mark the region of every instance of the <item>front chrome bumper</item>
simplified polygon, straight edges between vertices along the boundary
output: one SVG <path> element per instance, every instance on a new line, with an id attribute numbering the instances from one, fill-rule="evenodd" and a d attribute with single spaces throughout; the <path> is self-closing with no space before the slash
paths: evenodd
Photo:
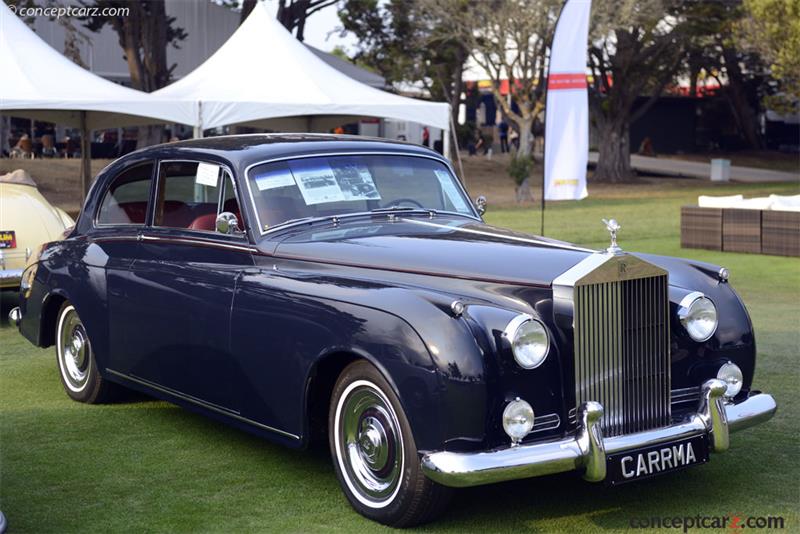
<path id="1" fill-rule="evenodd" d="M 671 426 L 628 435 L 603 438 L 599 422 L 604 408 L 597 402 L 582 403 L 578 411 L 578 427 L 575 436 L 555 441 L 508 447 L 489 451 L 462 453 L 442 451 L 424 455 L 421 463 L 423 471 L 429 478 L 445 486 L 466 487 L 570 471 L 582 471 L 585 479 L 591 481 L 603 481 L 606 477 L 606 455 L 658 444 L 671 442 L 707 434 L 711 452 L 723 452 L 729 448 L 729 433 L 765 422 L 773 416 L 778 406 L 770 394 L 758 393 L 737 404 L 724 402 L 725 383 L 713 378 L 702 385 L 700 401 L 697 412 L 686 417 L 684 421 Z"/>

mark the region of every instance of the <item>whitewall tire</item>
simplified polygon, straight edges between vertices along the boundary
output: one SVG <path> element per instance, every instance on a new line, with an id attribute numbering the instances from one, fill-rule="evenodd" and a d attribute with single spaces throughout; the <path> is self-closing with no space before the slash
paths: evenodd
<path id="1" fill-rule="evenodd" d="M 351 505 L 361 514 L 381 523 L 397 527 L 406 527 L 422 523 L 434 518 L 446 504 L 451 490 L 428 480 L 421 471 L 420 460 L 409 424 L 396 395 L 387 381 L 376 368 L 366 361 L 357 361 L 343 370 L 333 390 L 329 414 L 329 442 L 334 465 L 341 486 Z"/>
<path id="2" fill-rule="evenodd" d="M 55 345 L 58 368 L 62 384 L 68 396 L 75 401 L 87 403 L 99 403 L 109 401 L 115 394 L 117 387 L 103 379 L 98 370 L 91 343 L 86 330 L 75 308 L 69 301 L 65 301 L 59 310 L 56 323 Z"/>

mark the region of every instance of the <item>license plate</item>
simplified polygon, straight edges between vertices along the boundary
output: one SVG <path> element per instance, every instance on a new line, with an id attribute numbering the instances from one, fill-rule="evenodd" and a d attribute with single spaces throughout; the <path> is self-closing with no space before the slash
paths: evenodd
<path id="1" fill-rule="evenodd" d="M 707 462 L 709 458 L 709 450 L 706 436 L 701 435 L 684 440 L 641 448 L 607 455 L 607 482 L 613 485 L 635 481 L 682 469 Z"/>
<path id="2" fill-rule="evenodd" d="M 16 240 L 15 231 L 0 231 L 0 249 L 16 248 Z"/>

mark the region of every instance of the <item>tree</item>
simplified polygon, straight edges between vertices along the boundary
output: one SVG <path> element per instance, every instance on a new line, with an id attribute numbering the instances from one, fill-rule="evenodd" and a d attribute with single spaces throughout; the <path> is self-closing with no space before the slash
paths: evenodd
<path id="1" fill-rule="evenodd" d="M 295 31 L 296 38 L 300 41 L 304 41 L 304 31 L 307 18 L 319 11 L 327 7 L 335 5 L 339 0 L 278 0 L 277 20 L 290 31 Z"/>
<path id="2" fill-rule="evenodd" d="M 257 4 L 257 0 L 242 0 L 241 7 L 240 20 L 239 24 L 241 25 L 251 13 Z"/>
<path id="3" fill-rule="evenodd" d="M 527 156 L 532 152 L 533 137 L 532 126 L 545 107 L 544 94 L 547 53 L 562 1 L 555 0 L 419 0 L 425 7 L 426 11 L 439 19 L 450 37 L 463 43 L 473 59 L 488 75 L 492 82 L 491 90 L 505 117 L 519 133 L 519 156 Z M 501 85 L 504 80 L 508 80 L 509 96 L 501 95 Z"/>
<path id="4" fill-rule="evenodd" d="M 594 175 L 594 180 L 611 182 L 628 181 L 634 176 L 630 166 L 630 125 L 643 116 L 657 100 L 674 77 L 686 54 L 683 29 L 684 19 L 678 11 L 680 3 L 676 0 L 625 0 L 617 3 L 594 3 L 592 13 L 592 44 L 589 50 L 589 64 L 593 77 L 589 92 L 591 109 L 600 142 L 598 163 Z M 648 97 L 643 103 L 636 105 L 640 95 Z"/>
<path id="5" fill-rule="evenodd" d="M 464 64 L 469 52 L 461 41 L 452 38 L 442 30 L 443 25 L 438 18 L 426 16 L 418 0 L 390 0 L 386 3 L 375 0 L 345 0 L 338 15 L 343 24 L 343 33 L 352 32 L 358 39 L 358 49 L 354 58 L 357 64 L 363 64 L 379 73 L 390 83 L 404 82 L 421 83 L 428 91 L 434 100 L 449 102 L 456 122 L 461 95 Z"/>
<path id="6" fill-rule="evenodd" d="M 745 15 L 740 24 L 740 34 L 747 39 L 747 44 L 758 52 L 769 65 L 770 75 L 779 83 L 778 94 L 768 96 L 766 104 L 770 107 L 784 112 L 797 112 L 797 104 L 800 99 L 800 44 L 800 0 L 744 0 Z"/>
<path id="7" fill-rule="evenodd" d="M 175 26 L 175 17 L 167 16 L 164 0 L 141 0 L 137 2 L 129 2 L 125 0 L 95 0 L 82 5 L 99 8 L 95 12 L 101 13 L 106 8 L 117 8 L 104 11 L 118 13 L 116 16 L 88 16 L 82 19 L 86 28 L 96 33 L 108 24 L 117 34 L 124 57 L 128 65 L 132 87 L 150 93 L 169 84 L 175 65 L 167 66 L 167 46 L 171 45 L 177 48 L 180 42 L 186 38 L 186 34 L 182 28 Z M 139 134 L 139 147 L 161 142 L 163 133 L 162 126 L 140 127 Z"/>
<path id="8" fill-rule="evenodd" d="M 64 55 L 78 65 L 86 69 L 88 69 L 80 54 L 80 44 L 91 42 L 86 34 L 78 29 L 71 17 L 61 17 L 57 19 L 59 24 L 65 29 L 64 48 Z"/>
<path id="9" fill-rule="evenodd" d="M 81 43 L 86 43 L 90 42 L 88 36 L 76 27 L 72 17 L 65 16 L 63 17 L 49 16 L 50 21 L 54 20 L 65 30 L 64 45 L 64 56 L 68 58 L 78 65 L 84 68 L 88 68 L 81 56 L 79 47 Z M 54 0 L 21 0 L 5 0 L 5 4 L 14 6 L 13 12 L 16 14 L 20 9 L 24 8 L 26 13 L 30 13 L 31 9 L 39 7 L 60 7 L 58 3 Z M 35 16 L 29 14 L 28 16 L 19 18 L 35 32 Z"/>
<path id="10" fill-rule="evenodd" d="M 721 88 L 720 92 L 727 102 L 741 138 L 749 148 L 758 149 L 761 145 L 757 122 L 759 91 L 763 89 L 766 78 L 766 69 L 758 54 L 742 40 L 739 29 L 746 15 L 741 0 L 725 0 L 690 4 L 685 13 L 688 54 L 686 70 L 689 74 L 693 93 L 698 75 L 702 73 L 716 80 Z"/>

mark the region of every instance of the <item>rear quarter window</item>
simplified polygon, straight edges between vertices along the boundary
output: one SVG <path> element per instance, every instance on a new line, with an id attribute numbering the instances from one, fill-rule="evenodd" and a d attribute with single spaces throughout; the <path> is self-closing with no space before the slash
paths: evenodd
<path id="1" fill-rule="evenodd" d="M 96 220 L 98 225 L 141 225 L 145 224 L 149 201 L 153 170 L 153 162 L 148 162 L 131 167 L 123 171 L 112 180 L 102 200 Z"/>

